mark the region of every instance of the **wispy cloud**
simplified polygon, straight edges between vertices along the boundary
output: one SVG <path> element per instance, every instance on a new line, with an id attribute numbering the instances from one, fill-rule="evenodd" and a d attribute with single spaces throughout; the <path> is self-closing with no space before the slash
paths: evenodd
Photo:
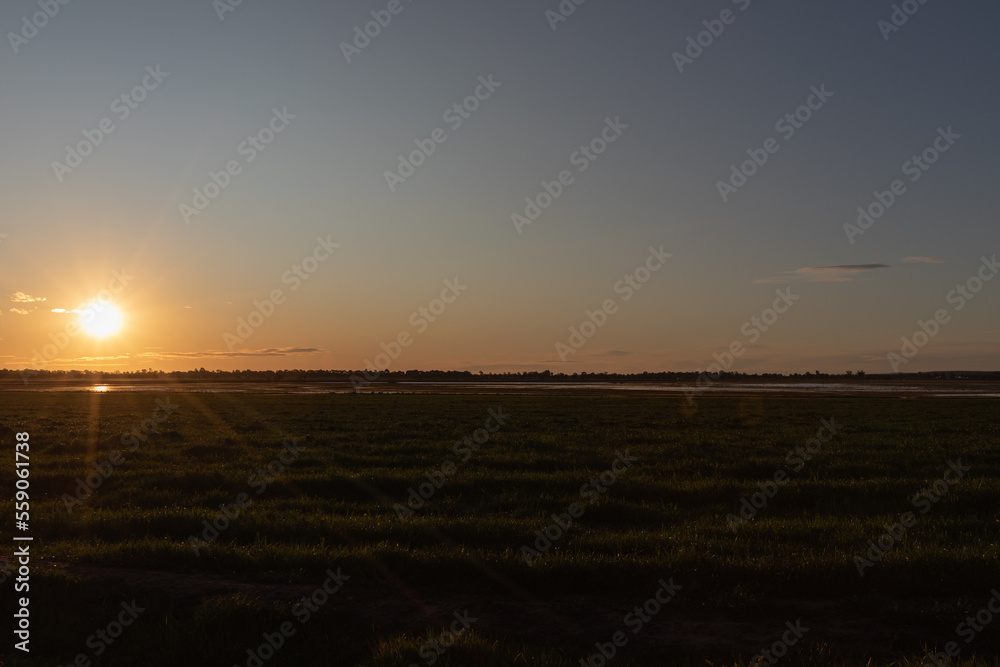
<path id="1" fill-rule="evenodd" d="M 47 299 L 43 297 L 41 298 L 35 297 L 19 291 L 11 294 L 10 300 L 15 303 L 26 303 L 43 302 Z"/>
<path id="2" fill-rule="evenodd" d="M 269 348 L 257 350 L 223 351 L 212 350 L 193 352 L 148 352 L 137 354 L 136 357 L 143 358 L 154 358 L 163 360 L 174 359 L 202 359 L 225 358 L 260 357 L 278 357 L 311 355 L 325 352 L 321 348 L 301 347 L 287 347 L 285 348 Z"/>
<path id="3" fill-rule="evenodd" d="M 20 315 L 26 315 L 30 312 L 28 310 L 17 308 L 11 308 L 9 312 L 14 313 Z"/>
<path id="4" fill-rule="evenodd" d="M 943 263 L 946 261 L 944 259 L 936 257 L 911 256 L 900 259 L 900 261 L 907 263 Z"/>
<path id="5" fill-rule="evenodd" d="M 129 354 L 120 354 L 122 355 L 100 356 L 60 357 L 48 359 L 46 363 L 63 365 L 68 364 L 73 364 L 81 367 L 85 364 L 92 366 L 127 366 L 131 358 Z M 26 358 L 6 357 L 7 358 L 14 359 L 13 364 L 23 364 L 26 366 L 32 366 L 37 362 L 37 358 Z"/>
<path id="6" fill-rule="evenodd" d="M 127 366 L 139 360 L 145 362 L 151 360 L 218 359 L 254 357 L 286 357 L 311 355 L 326 352 L 321 348 L 298 347 L 272 348 L 231 352 L 210 350 L 198 352 L 144 352 L 136 354 L 129 353 L 107 356 L 87 356 L 72 358 L 59 358 L 48 360 L 53 363 L 64 364 L 81 364 Z M 23 359 L 22 363 L 33 363 L 31 359 Z"/>
<path id="7" fill-rule="evenodd" d="M 838 265 L 817 267 L 804 267 L 793 271 L 785 272 L 779 276 L 757 280 L 756 283 L 778 283 L 799 280 L 809 282 L 845 282 L 852 281 L 870 271 L 891 267 L 889 265 L 874 263 L 872 264 Z"/>
<path id="8" fill-rule="evenodd" d="M 594 359 L 619 358 L 629 356 L 631 352 L 623 350 L 598 350 L 594 351 L 580 352 L 579 356 L 583 358 L 573 359 L 544 359 L 539 362 L 541 364 L 558 364 L 583 363 L 589 360 Z"/>

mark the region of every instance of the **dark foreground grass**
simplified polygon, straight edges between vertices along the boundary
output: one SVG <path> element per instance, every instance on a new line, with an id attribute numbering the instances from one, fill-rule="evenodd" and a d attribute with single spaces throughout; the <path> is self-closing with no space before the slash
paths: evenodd
<path id="1" fill-rule="evenodd" d="M 970 636 L 957 625 L 986 606 L 1000 580 L 1000 457 L 997 401 L 970 399 L 727 397 L 699 399 L 693 407 L 675 396 L 540 396 L 152 394 L 6 393 L 0 406 L 0 435 L 7 453 L 0 478 L 13 489 L 13 433 L 31 432 L 32 552 L 32 663 L 15 654 L 8 639 L 0 649 L 7 664 L 70 664 L 80 653 L 94 665 L 256 665 L 249 653 L 283 626 L 295 631 L 260 665 L 536 665 L 540 667 L 579 665 L 620 632 L 626 640 L 609 665 L 745 665 L 797 621 L 810 630 L 781 659 L 781 665 L 921 665 L 927 652 L 956 641 L 964 665 L 1000 665 L 1000 615 Z M 751 520 L 733 530 L 726 518 L 781 469 L 790 478 Z M 908 510 L 916 523 L 861 575 L 856 559 Z M 798 472 L 785 455 L 816 435 L 824 419 L 843 426 Z M 455 466 L 423 506 L 399 517 L 408 495 L 449 460 Z M 467 458 L 452 449 L 487 423 L 490 410 L 510 417 Z M 78 485 L 117 449 L 122 460 L 89 496 L 75 502 Z M 145 610 L 110 644 L 95 637 L 132 601 Z M 168 398 L 178 409 L 142 440 L 121 439 L 155 415 L 156 401 Z M 537 535 L 575 502 L 584 510 L 545 550 Z M 957 460 L 970 469 L 933 502 L 913 496 L 933 486 Z M 253 501 L 215 537 L 204 528 L 243 492 Z M 311 595 L 339 570 L 343 586 L 306 616 L 297 600 Z M 272 478 L 258 475 L 292 437 L 304 449 Z M 625 452 L 636 461 L 608 486 L 584 488 Z M 467 611 L 468 628 L 439 655 L 431 642 Z M 637 612 L 670 579 L 681 589 L 655 613 Z M 540 552 L 529 566 L 522 545 Z"/>

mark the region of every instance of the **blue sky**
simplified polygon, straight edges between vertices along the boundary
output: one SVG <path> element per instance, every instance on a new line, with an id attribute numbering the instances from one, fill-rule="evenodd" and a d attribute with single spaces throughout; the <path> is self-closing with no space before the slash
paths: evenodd
<path id="1" fill-rule="evenodd" d="M 492 3 L 402 0 L 400 13 L 348 64 L 341 47 L 389 1 L 340 3 L 247 0 L 221 18 L 210 0 L 165 3 L 72 0 L 15 51 L 8 35 L 0 59 L 6 139 L 0 166 L 5 208 L 0 253 L 6 303 L 0 321 L 0 365 L 59 367 L 358 368 L 410 326 L 409 315 L 441 294 L 443 281 L 457 277 L 470 287 L 394 361 L 393 368 L 605 370 L 696 370 L 743 336 L 740 327 L 773 304 L 776 289 L 789 288 L 802 297 L 736 362 L 733 370 L 891 370 L 887 357 L 997 250 L 995 161 L 1000 145 L 996 124 L 996 6 L 928 1 L 886 40 L 877 22 L 892 19 L 893 2 L 618 2 L 587 0 L 553 30 L 545 11 L 558 11 L 559 2 Z M 1000 360 L 997 283 L 987 283 L 902 370 L 996 369 Z M 91 299 L 124 266 L 136 277 L 116 299 L 126 324 L 112 339 L 74 336 L 54 354 L 38 354 L 67 318 L 51 308 L 73 309 Z M 673 257 L 591 337 L 562 362 L 555 348 L 614 292 L 614 285 L 661 245 Z M 520 235 L 510 219 L 563 170 L 573 170 L 573 183 Z M 843 227 L 898 178 L 907 188 L 882 218 L 850 243 Z M 781 148 L 724 203 L 716 185 L 771 136 Z M 241 170 L 205 211 L 186 222 L 179 208 L 233 159 Z M 448 137 L 393 193 L 384 175 L 439 127 Z M 949 127 L 960 137 L 916 183 L 902 175 L 902 165 Z M 61 183 L 52 166 L 107 117 L 116 127 Z M 315 249 L 320 236 L 341 246 L 294 294 L 280 277 Z M 289 298 L 243 342 L 229 347 L 224 337 L 276 288 Z M 774 122 L 806 103 L 815 85 L 834 93 L 791 138 L 783 139 Z M 726 10 L 734 20 L 680 73 L 673 56 Z M 609 117 L 629 128 L 580 174 L 571 155 L 599 136 Z M 276 108 L 295 117 L 251 163 L 239 150 L 241 143 L 267 126 Z M 500 84 L 454 132 L 442 116 L 490 77 Z M 169 74 L 122 120 L 111 106 L 156 67 Z M 39 3 L 16 0 L 0 9 L 3 33 L 19 32 Z M 18 302 L 17 293 L 46 301 Z"/>

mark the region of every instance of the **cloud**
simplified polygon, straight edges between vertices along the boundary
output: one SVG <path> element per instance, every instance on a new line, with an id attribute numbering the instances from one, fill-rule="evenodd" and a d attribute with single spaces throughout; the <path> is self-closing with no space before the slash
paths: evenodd
<path id="1" fill-rule="evenodd" d="M 613 357 L 624 357 L 633 353 L 621 350 L 605 350 L 603 351 L 594 351 L 580 352 L 580 356 L 586 357 L 582 359 L 544 359 L 539 362 L 541 364 L 551 364 L 556 363 L 560 364 L 567 363 L 583 363 L 589 360 L 594 359 Z M 510 363 L 504 366 L 511 366 Z"/>
<path id="2" fill-rule="evenodd" d="M 15 303 L 27 303 L 42 302 L 46 301 L 46 298 L 38 298 L 19 291 L 11 294 L 11 301 Z"/>
<path id="3" fill-rule="evenodd" d="M 52 309 L 51 312 L 56 313 L 66 314 L 73 313 L 80 313 L 81 311 L 74 309 L 72 310 L 68 310 L 60 308 L 55 308 L 57 309 Z"/>
<path id="4" fill-rule="evenodd" d="M 890 265 L 874 263 L 872 264 L 839 265 L 816 267 L 804 267 L 794 271 L 786 272 L 779 276 L 757 280 L 756 283 L 777 283 L 798 280 L 809 282 L 845 282 L 852 281 L 869 271 L 890 267 Z"/>
<path id="5" fill-rule="evenodd" d="M 10 312 L 20 315 L 27 315 L 30 311 L 18 308 L 12 308 L 11 307 Z"/>
<path id="6" fill-rule="evenodd" d="M 70 357 L 59 357 L 45 360 L 45 364 L 81 364 L 104 365 L 127 366 L 130 360 L 130 356 L 126 353 L 121 355 L 105 356 L 85 356 L 72 358 Z M 38 361 L 38 357 L 30 358 L 19 358 L 2 356 L 2 358 L 14 359 L 13 364 L 22 364 L 26 367 L 37 367 Z"/>
<path id="7" fill-rule="evenodd" d="M 908 263 L 943 263 L 946 261 L 943 258 L 933 257 L 911 256 L 900 259 L 900 261 Z"/>
<path id="8" fill-rule="evenodd" d="M 164 353 L 154 352 L 139 353 L 136 357 L 153 358 L 162 360 L 175 359 L 197 359 L 259 357 L 275 357 L 298 356 L 318 354 L 326 351 L 318 348 L 288 347 L 286 348 L 269 348 L 257 350 L 221 351 L 211 350 L 196 352 L 168 352 Z"/>

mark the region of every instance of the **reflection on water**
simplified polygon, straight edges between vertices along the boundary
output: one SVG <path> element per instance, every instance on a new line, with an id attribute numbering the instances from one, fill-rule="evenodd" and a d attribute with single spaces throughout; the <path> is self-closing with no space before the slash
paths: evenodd
<path id="1" fill-rule="evenodd" d="M 106 385 L 98 385 L 96 386 L 89 387 L 89 391 L 101 393 L 108 392 L 110 388 Z"/>

